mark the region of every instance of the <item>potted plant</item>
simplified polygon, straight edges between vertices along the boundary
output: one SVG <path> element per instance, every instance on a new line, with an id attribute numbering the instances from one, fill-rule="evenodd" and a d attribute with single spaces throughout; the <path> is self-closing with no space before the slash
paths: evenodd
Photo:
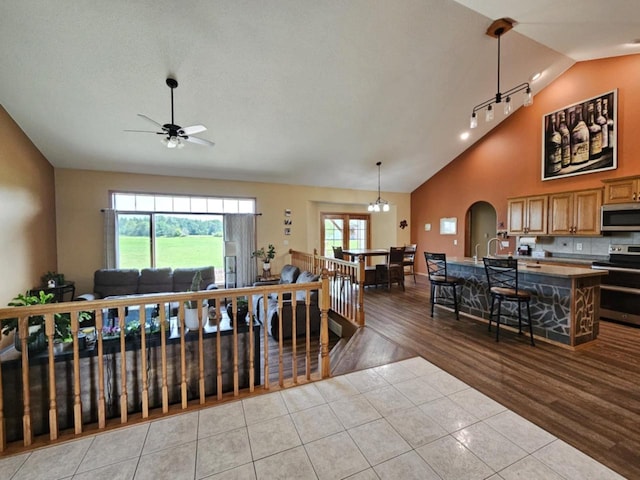
<path id="1" fill-rule="evenodd" d="M 51 288 L 58 286 L 65 285 L 65 281 L 64 274 L 53 271 L 48 271 L 41 276 L 41 286 Z"/>
<path id="2" fill-rule="evenodd" d="M 244 298 L 238 298 L 236 302 L 237 308 L 237 315 L 240 321 L 246 320 L 248 313 L 249 308 L 248 305 L 248 300 Z M 226 309 L 230 322 L 230 324 L 232 327 L 234 319 L 233 308 L 233 303 L 231 302 L 226 305 Z"/>
<path id="3" fill-rule="evenodd" d="M 28 318 L 28 329 L 29 335 L 27 342 L 30 353 L 36 353 L 46 348 L 46 340 L 43 315 L 35 315 Z M 56 313 L 54 316 L 54 341 L 63 342 L 71 340 L 71 318 L 69 313 Z M 45 292 L 41 290 L 38 295 L 20 294 L 13 299 L 8 305 L 18 307 L 51 303 L 55 294 Z M 2 333 L 5 335 L 15 330 L 14 345 L 17 351 L 21 351 L 22 344 L 19 336 L 18 325 L 18 318 L 13 318 L 5 321 L 2 327 Z M 88 312 L 80 312 L 79 319 L 80 322 L 92 318 Z"/>
<path id="4" fill-rule="evenodd" d="M 275 248 L 273 244 L 269 244 L 266 251 L 264 247 L 257 250 L 252 253 L 252 257 L 261 259 L 263 263 L 263 278 L 268 279 L 271 273 L 271 267 L 270 263 L 275 257 L 276 253 Z"/>
<path id="5" fill-rule="evenodd" d="M 190 330 L 195 330 L 201 327 L 198 319 L 197 300 L 189 300 L 185 302 L 185 326 Z M 202 274 L 199 270 L 195 272 L 190 288 L 187 291 L 194 292 L 201 290 Z M 208 318 L 208 306 L 205 300 L 202 307 L 202 317 L 204 323 Z"/>

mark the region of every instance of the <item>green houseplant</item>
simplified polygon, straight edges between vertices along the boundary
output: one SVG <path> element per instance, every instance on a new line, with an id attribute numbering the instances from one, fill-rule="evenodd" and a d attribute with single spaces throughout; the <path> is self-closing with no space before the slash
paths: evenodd
<path id="1" fill-rule="evenodd" d="M 266 251 L 264 247 L 257 250 L 252 253 L 252 257 L 261 259 L 265 264 L 269 264 L 275 257 L 276 253 L 275 248 L 273 244 L 269 244 Z"/>
<path id="2" fill-rule="evenodd" d="M 263 278 L 270 278 L 271 267 L 270 263 L 275 257 L 276 253 L 275 248 L 273 244 L 269 244 L 266 251 L 264 247 L 257 250 L 252 253 L 252 257 L 261 259 L 263 263 Z"/>
<path id="3" fill-rule="evenodd" d="M 65 284 L 65 278 L 64 274 L 53 271 L 48 271 L 41 276 L 41 286 L 45 287 L 49 286 L 49 283 L 52 282 L 54 286 L 60 286 Z"/>
<path id="4" fill-rule="evenodd" d="M 43 315 L 36 315 L 28 317 L 29 336 L 27 340 L 30 353 L 36 353 L 46 348 L 46 340 L 44 324 L 45 320 Z M 19 307 L 52 303 L 55 294 L 45 292 L 41 290 L 37 295 L 30 295 L 28 291 L 26 294 L 19 293 L 8 305 L 10 306 Z M 54 316 L 54 339 L 62 341 L 68 341 L 71 337 L 71 318 L 69 313 L 56 313 Z M 13 318 L 5 321 L 2 326 L 2 332 L 5 336 L 12 331 L 17 330 L 18 324 L 18 318 Z M 20 351 L 22 346 L 18 332 L 16 331 L 14 343 L 16 350 Z M 90 318 L 89 312 L 80 312 L 79 319 L 80 322 Z"/>
<path id="5" fill-rule="evenodd" d="M 187 300 L 185 303 L 185 326 L 190 330 L 194 330 L 200 327 L 198 316 L 197 304 L 197 300 Z M 188 291 L 195 292 L 201 290 L 202 274 L 200 270 L 197 270 L 194 274 L 191 285 Z M 208 318 L 208 306 L 205 300 L 202 306 L 202 316 L 203 322 L 206 322 Z"/>
<path id="6" fill-rule="evenodd" d="M 248 300 L 244 298 L 238 298 L 236 302 L 238 318 L 239 318 L 241 322 L 247 318 L 249 306 L 248 308 Z M 226 310 L 230 321 L 230 325 L 233 325 L 234 318 L 233 311 L 233 303 L 231 302 L 226 305 Z"/>

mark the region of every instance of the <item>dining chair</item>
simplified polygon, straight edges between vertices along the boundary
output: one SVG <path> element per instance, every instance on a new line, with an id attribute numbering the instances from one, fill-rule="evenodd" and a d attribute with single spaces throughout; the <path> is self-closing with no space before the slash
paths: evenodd
<path id="1" fill-rule="evenodd" d="M 449 276 L 447 270 L 446 254 L 442 253 L 424 252 L 425 260 L 427 265 L 428 275 L 430 283 L 430 293 L 431 317 L 433 317 L 435 304 L 441 305 L 449 307 L 453 307 L 457 320 L 459 320 L 459 310 L 457 294 L 457 288 L 460 283 L 460 278 Z M 451 289 L 451 300 L 443 294 L 443 289 Z"/>
<path id="2" fill-rule="evenodd" d="M 390 247 L 388 258 L 386 266 L 387 274 L 388 288 L 391 288 L 392 283 L 397 283 L 402 287 L 403 291 L 405 290 L 404 281 L 404 261 L 405 247 Z"/>
<path id="3" fill-rule="evenodd" d="M 489 332 L 491 329 L 491 325 L 494 314 L 494 307 L 497 300 L 496 329 L 496 341 L 499 341 L 499 330 L 502 313 L 501 308 L 503 302 L 517 302 L 517 313 L 519 334 L 522 334 L 522 318 L 521 307 L 524 302 L 527 308 L 527 320 L 529 327 L 531 345 L 535 346 L 533 335 L 530 307 L 530 301 L 531 297 L 530 293 L 519 288 L 518 281 L 518 268 L 517 259 L 510 258 L 506 259 L 502 258 L 494 258 L 484 257 L 483 260 L 491 298 L 491 305 L 489 319 Z"/>
<path id="4" fill-rule="evenodd" d="M 416 284 L 416 276 L 414 268 L 415 259 L 415 255 L 417 248 L 417 244 L 410 244 L 405 246 L 405 248 L 403 261 L 404 275 L 413 275 L 414 280 L 414 284 Z"/>
<path id="5" fill-rule="evenodd" d="M 335 277 L 335 281 L 339 283 L 339 291 L 340 295 L 343 295 L 345 285 L 346 283 L 349 289 L 355 281 L 354 277 L 344 272 L 336 265 Z M 342 260 L 346 259 L 341 246 L 332 246 L 334 259 Z"/>

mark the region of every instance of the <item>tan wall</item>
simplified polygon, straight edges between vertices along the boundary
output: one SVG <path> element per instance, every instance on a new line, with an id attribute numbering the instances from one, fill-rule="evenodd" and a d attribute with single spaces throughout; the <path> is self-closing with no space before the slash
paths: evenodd
<path id="1" fill-rule="evenodd" d="M 78 293 L 92 290 L 93 272 L 103 266 L 103 215 L 100 210 L 109 207 L 109 192 L 115 190 L 124 191 L 246 197 L 256 198 L 258 212 L 262 213 L 257 222 L 257 246 L 265 246 L 273 242 L 278 253 L 274 263 L 274 271 L 278 272 L 285 260 L 285 254 L 289 248 L 306 251 L 320 248 L 320 213 L 328 211 L 341 212 L 351 211 L 366 212 L 366 205 L 377 197 L 377 192 L 258 183 L 131 174 L 64 169 L 56 169 L 56 201 L 58 216 L 58 265 L 68 278 L 76 281 Z M 409 219 L 410 205 L 410 194 L 383 193 L 383 197 L 393 204 L 390 212 L 372 215 L 372 246 L 386 248 L 392 245 L 402 245 L 409 241 L 409 229 L 399 229 L 400 219 Z M 284 236 L 284 209 L 291 209 L 291 236 Z"/>
<path id="2" fill-rule="evenodd" d="M 2 239 L 0 251 L 0 305 L 5 305 L 19 293 L 38 285 L 44 272 L 56 270 L 56 222 L 54 180 L 54 169 L 4 109 L 0 105 L 0 224 L 2 228 Z"/>
<path id="3" fill-rule="evenodd" d="M 507 197 L 602 187 L 602 179 L 640 174 L 640 136 L 635 132 L 640 124 L 640 54 L 578 63 L 536 96 L 531 107 L 521 108 L 411 194 L 412 239 L 418 243 L 418 251 L 431 250 L 458 256 L 464 255 L 464 220 L 468 208 L 477 201 L 487 201 L 497 210 L 497 223 L 507 226 Z M 618 88 L 617 144 L 618 152 L 618 168 L 614 170 L 545 181 L 541 181 L 542 118 L 544 114 Z M 458 217 L 458 236 L 440 236 L 438 226 L 441 217 Z M 423 261 L 418 260 L 417 270 L 424 273 L 427 269 Z M 424 231 L 424 223 L 432 223 L 431 232 Z"/>

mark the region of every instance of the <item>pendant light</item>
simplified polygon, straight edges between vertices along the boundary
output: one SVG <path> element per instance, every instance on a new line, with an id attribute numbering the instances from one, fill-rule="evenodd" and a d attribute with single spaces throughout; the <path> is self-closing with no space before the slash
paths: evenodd
<path id="1" fill-rule="evenodd" d="M 485 109 L 485 121 L 490 123 L 494 118 L 494 113 L 493 104 L 502 103 L 502 99 L 505 98 L 504 113 L 506 115 L 510 114 L 512 110 L 512 96 L 519 92 L 524 92 L 523 106 L 531 106 L 533 102 L 533 97 L 529 82 L 522 83 L 504 92 L 500 92 L 500 44 L 501 36 L 513 28 L 515 21 L 508 18 L 502 18 L 494 21 L 488 29 L 486 34 L 492 37 L 497 38 L 498 42 L 497 83 L 497 92 L 495 96 L 477 105 L 473 108 L 470 120 L 470 128 L 476 128 L 478 123 L 477 116 L 478 111 Z"/>
<path id="2" fill-rule="evenodd" d="M 378 194 L 377 198 L 375 202 L 370 203 L 367 209 L 370 212 L 381 212 L 379 211 L 388 212 L 390 208 L 388 201 L 381 199 L 380 192 L 380 169 L 382 162 L 378 161 L 376 164 L 378 168 Z"/>

